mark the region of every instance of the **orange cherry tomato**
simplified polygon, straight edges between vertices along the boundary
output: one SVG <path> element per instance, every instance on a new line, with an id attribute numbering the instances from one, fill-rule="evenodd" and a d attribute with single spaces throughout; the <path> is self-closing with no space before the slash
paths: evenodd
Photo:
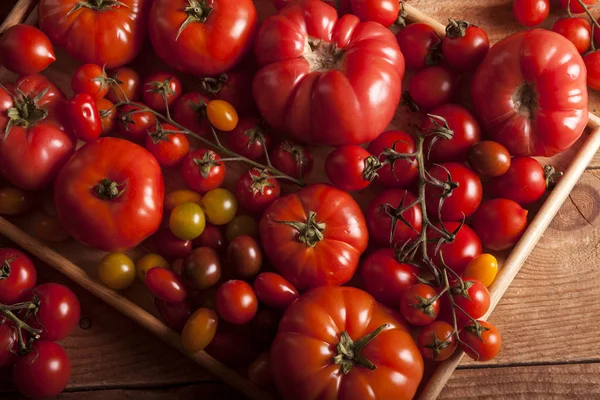
<path id="1" fill-rule="evenodd" d="M 229 132 L 236 128 L 239 120 L 236 110 L 230 103 L 222 100 L 213 100 L 208 103 L 206 111 L 209 121 L 217 130 Z"/>

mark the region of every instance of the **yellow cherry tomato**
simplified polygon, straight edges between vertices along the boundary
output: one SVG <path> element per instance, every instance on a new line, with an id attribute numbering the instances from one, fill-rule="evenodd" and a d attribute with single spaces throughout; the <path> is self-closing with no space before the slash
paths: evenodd
<path id="1" fill-rule="evenodd" d="M 206 222 L 205 214 L 201 206 L 195 203 L 187 202 L 175 207 L 171 213 L 169 219 L 169 226 L 172 233 L 181 240 L 193 240 L 202 234 L 205 228 Z"/>
<path id="2" fill-rule="evenodd" d="M 112 289 L 119 290 L 125 289 L 132 285 L 136 276 L 136 269 L 135 264 L 131 258 L 125 253 L 116 252 L 108 254 L 102 259 L 99 265 L 98 270 L 100 280 L 107 286 Z"/>
<path id="3" fill-rule="evenodd" d="M 255 218 L 251 216 L 247 215 L 238 215 L 233 218 L 226 226 L 226 237 L 230 243 L 234 238 L 244 235 L 256 238 L 258 238 L 258 224 Z"/>
<path id="4" fill-rule="evenodd" d="M 185 325 L 182 332 L 182 344 L 185 350 L 190 353 L 195 353 L 207 347 L 214 338 L 218 324 L 218 318 L 216 312 L 207 308 L 200 308 L 190 316 Z"/>
<path id="5" fill-rule="evenodd" d="M 169 269 L 170 265 L 168 261 L 163 257 L 154 253 L 150 253 L 143 256 L 136 262 L 135 266 L 138 278 L 143 281 L 148 270 L 152 268 L 157 267 Z"/>
<path id="6" fill-rule="evenodd" d="M 165 215 L 169 215 L 175 207 L 184 203 L 191 202 L 200 205 L 202 199 L 202 195 L 194 191 L 185 189 L 176 190 L 165 195 L 165 199 L 164 204 Z"/>
<path id="7" fill-rule="evenodd" d="M 484 253 L 473 259 L 468 263 L 463 273 L 463 277 L 466 278 L 476 279 L 482 282 L 488 288 L 494 281 L 498 272 L 498 261 L 493 255 Z"/>
<path id="8" fill-rule="evenodd" d="M 235 129 L 238 123 L 238 115 L 234 107 L 228 102 L 221 100 L 212 100 L 207 105 L 206 111 L 209 121 L 217 130 L 224 131 L 231 131 Z"/>
<path id="9" fill-rule="evenodd" d="M 26 192 L 21 189 L 10 187 L 0 189 L 0 215 L 18 215 L 26 212 L 33 206 L 33 201 L 31 193 Z"/>
<path id="10" fill-rule="evenodd" d="M 208 221 L 215 225 L 225 225 L 232 221 L 236 214 L 238 206 L 237 201 L 233 193 L 223 188 L 218 188 L 210 191 L 205 194 L 202 200 L 202 205 L 206 214 Z"/>

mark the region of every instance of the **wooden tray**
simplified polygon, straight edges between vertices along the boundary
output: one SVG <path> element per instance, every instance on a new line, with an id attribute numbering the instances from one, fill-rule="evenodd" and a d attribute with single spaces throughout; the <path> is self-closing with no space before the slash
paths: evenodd
<path id="1" fill-rule="evenodd" d="M 175 348 L 182 351 L 178 334 L 172 331 L 156 317 L 156 312 L 147 291 L 138 283 L 123 293 L 118 293 L 107 288 L 98 282 L 96 272 L 98 262 L 104 253 L 83 246 L 71 240 L 58 244 L 43 244 L 27 233 L 30 221 L 28 217 L 7 220 L 0 217 L 0 233 L 18 244 L 41 260 L 50 265 Z M 490 291 L 492 301 L 486 319 L 494 309 L 548 225 L 552 220 L 600 146 L 600 119 L 590 113 L 588 134 L 584 134 L 575 146 L 567 152 L 543 161 L 553 165 L 566 173 L 538 210 L 522 238 L 512 251 L 497 255 L 503 266 Z M 268 399 L 272 396 L 257 388 L 237 373 L 203 352 L 187 356 L 212 373 L 250 398 L 255 399 Z M 437 364 L 431 374 L 424 378 L 419 399 L 435 399 L 450 377 L 462 357 L 462 352 L 457 352 L 450 360 Z M 58 60 L 44 73 L 59 85 L 67 95 L 71 95 L 70 76 L 78 64 L 62 51 L 56 48 Z M 0 32 L 13 25 L 24 21 L 30 24 L 36 24 L 35 0 L 20 0 L 0 28 Z M 444 34 L 444 26 L 409 4 L 404 4 L 411 22 L 425 22 L 435 27 L 440 33 Z M 409 124 L 417 122 L 420 117 L 408 114 L 403 108 L 399 108 L 390 128 L 407 129 Z M 322 169 L 322 161 L 330 149 L 313 149 L 317 162 L 312 181 L 327 181 Z M 270 0 L 255 0 L 261 19 L 275 12 Z M 182 188 L 181 181 L 174 176 L 165 177 L 169 188 Z M 372 196 L 370 190 L 354 196 L 364 206 Z M 14 75 L 0 67 L 0 82 L 12 80 Z M 148 251 L 146 245 L 130 252 L 134 258 Z M 229 173 L 226 185 L 230 187 L 239 175 Z"/>

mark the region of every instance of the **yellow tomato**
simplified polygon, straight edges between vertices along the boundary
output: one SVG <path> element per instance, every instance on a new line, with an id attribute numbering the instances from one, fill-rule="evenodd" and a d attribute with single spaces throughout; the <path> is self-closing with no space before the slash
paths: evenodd
<path id="1" fill-rule="evenodd" d="M 169 226 L 172 233 L 178 238 L 182 240 L 193 240 L 202 234 L 205 228 L 206 222 L 205 214 L 201 206 L 195 203 L 189 202 L 177 206 L 173 210 L 169 218 Z"/>
<path id="2" fill-rule="evenodd" d="M 170 266 L 168 261 L 163 257 L 154 253 L 150 253 L 143 256 L 137 261 L 135 266 L 137 273 L 138 278 L 143 281 L 148 270 L 155 267 L 166 268 L 168 269 Z"/>
<path id="3" fill-rule="evenodd" d="M 236 215 L 238 206 L 237 201 L 233 193 L 223 188 L 218 188 L 210 191 L 205 194 L 202 200 L 202 205 L 206 214 L 206 216 L 209 222 L 215 225 L 224 225 L 229 223 L 234 217 Z"/>
<path id="4" fill-rule="evenodd" d="M 125 289 L 132 285 L 136 276 L 136 268 L 134 262 L 127 254 L 117 252 L 106 255 L 100 262 L 98 271 L 100 280 L 108 287 L 117 290 Z"/>
<path id="5" fill-rule="evenodd" d="M 195 353 L 206 348 L 214 338 L 218 324 L 218 318 L 216 312 L 207 308 L 200 308 L 190 316 L 183 329 L 182 334 L 182 344 L 185 350 L 190 353 Z"/>
<path id="6" fill-rule="evenodd" d="M 483 253 L 469 262 L 464 271 L 463 276 L 465 279 L 470 278 L 479 280 L 488 288 L 495 280 L 498 270 L 498 261 L 492 254 Z"/>
<path id="7" fill-rule="evenodd" d="M 235 129 L 238 123 L 238 115 L 234 107 L 228 102 L 221 100 L 212 100 L 207 105 L 206 111 L 209 121 L 217 130 L 224 131 L 231 131 Z"/>
<path id="8" fill-rule="evenodd" d="M 194 191 L 185 189 L 176 190 L 165 195 L 164 207 L 165 211 L 165 215 L 169 215 L 174 208 L 184 203 L 191 202 L 200 205 L 202 198 L 201 194 Z"/>

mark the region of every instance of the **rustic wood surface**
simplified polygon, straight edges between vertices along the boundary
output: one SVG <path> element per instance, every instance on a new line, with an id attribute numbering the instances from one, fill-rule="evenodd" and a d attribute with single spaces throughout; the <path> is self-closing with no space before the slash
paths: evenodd
<path id="1" fill-rule="evenodd" d="M 538 398 L 600 398 L 600 354 L 595 333 L 600 307 L 597 279 L 600 242 L 599 215 L 600 166 L 598 155 L 545 234 L 491 317 L 503 334 L 503 350 L 495 361 L 479 365 L 464 359 L 440 397 L 446 399 L 483 398 L 533 399 Z M 86 397 L 93 399 L 236 399 L 235 393 L 143 329 L 75 285 L 71 284 L 82 302 L 83 315 L 92 321 L 90 330 L 78 328 L 75 334 L 62 342 L 73 361 L 73 375 L 67 392 L 58 397 L 62 399 L 76 399 Z M 449 17 L 466 19 L 486 29 L 492 42 L 521 29 L 512 18 L 511 0 L 409 0 L 412 4 L 440 21 Z M 19 398 L 11 390 L 9 374 L 0 370 L 0 399 Z M 38 269 L 44 280 L 65 281 L 59 274 L 38 264 Z M 600 110 L 600 94 L 591 93 L 592 111 Z M 5 15 L 11 1 L 3 0 L 0 5 L 0 15 Z M 559 13 L 553 13 L 552 20 L 558 17 Z"/>

